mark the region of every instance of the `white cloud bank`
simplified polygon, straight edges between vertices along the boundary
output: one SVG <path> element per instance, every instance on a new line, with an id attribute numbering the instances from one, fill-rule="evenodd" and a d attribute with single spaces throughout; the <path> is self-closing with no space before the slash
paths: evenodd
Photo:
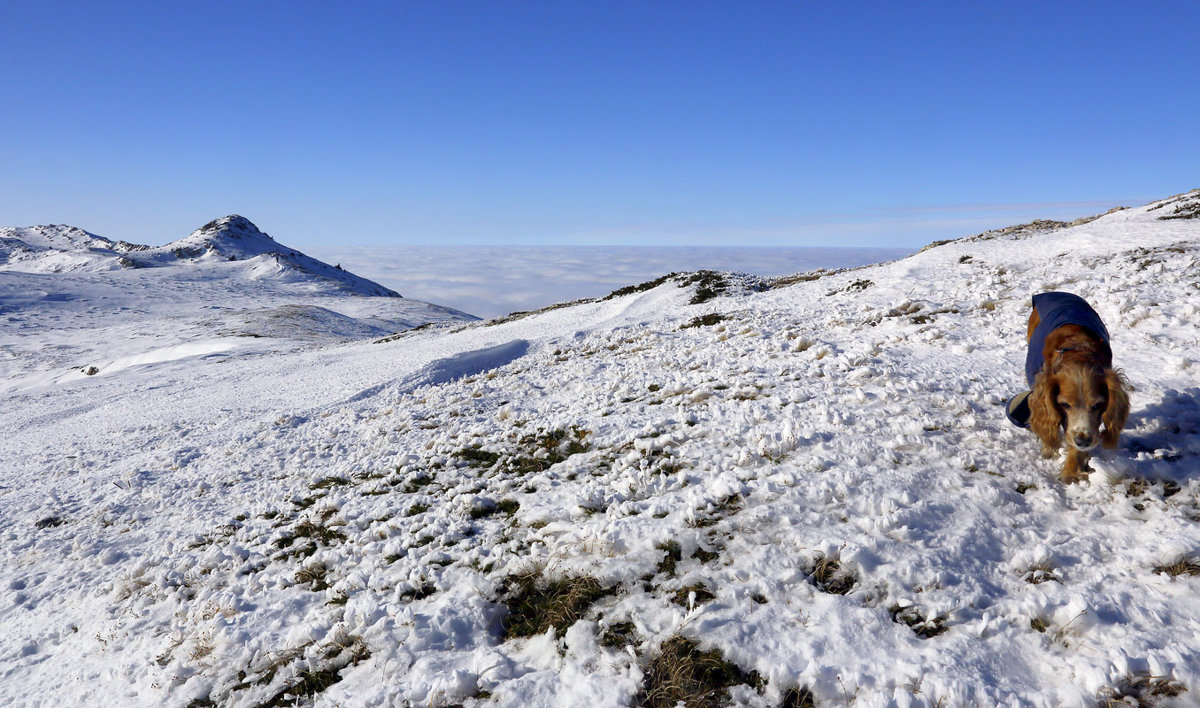
<path id="1" fill-rule="evenodd" d="M 670 272 L 706 269 L 746 272 L 768 277 L 823 268 L 851 267 L 901 258 L 916 250 L 887 248 L 749 248 L 727 247 L 503 246 L 333 246 L 306 249 L 310 255 L 330 263 L 339 263 L 350 271 L 398 291 L 407 297 L 452 307 L 486 318 L 586 297 L 602 296 L 618 288 L 648 280 Z"/>

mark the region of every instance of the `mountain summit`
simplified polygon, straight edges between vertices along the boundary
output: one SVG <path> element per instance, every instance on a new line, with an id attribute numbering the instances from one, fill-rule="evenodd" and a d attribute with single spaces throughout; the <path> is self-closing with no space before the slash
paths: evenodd
<path id="1" fill-rule="evenodd" d="M 33 273 L 92 272 L 175 266 L 203 266 L 214 270 L 213 277 L 232 276 L 253 279 L 277 279 L 292 282 L 312 279 L 315 285 L 333 285 L 339 290 L 353 294 L 371 296 L 400 297 L 399 293 L 336 266 L 332 266 L 279 243 L 242 215 L 232 214 L 210 221 L 184 238 L 156 247 L 108 239 L 71 226 L 53 225 L 18 228 L 0 228 L 0 270 Z"/>

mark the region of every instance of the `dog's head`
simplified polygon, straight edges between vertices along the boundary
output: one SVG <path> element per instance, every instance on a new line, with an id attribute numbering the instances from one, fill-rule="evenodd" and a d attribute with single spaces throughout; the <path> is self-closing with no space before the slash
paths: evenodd
<path id="1" fill-rule="evenodd" d="M 1070 361 L 1062 364 L 1051 373 L 1044 371 L 1038 375 L 1030 396 L 1031 417 L 1030 424 L 1035 433 L 1052 448 L 1064 441 L 1072 447 L 1081 451 L 1088 451 L 1103 443 L 1105 447 L 1115 447 L 1129 413 L 1127 384 L 1121 373 L 1113 369 L 1102 369 L 1082 362 Z"/>

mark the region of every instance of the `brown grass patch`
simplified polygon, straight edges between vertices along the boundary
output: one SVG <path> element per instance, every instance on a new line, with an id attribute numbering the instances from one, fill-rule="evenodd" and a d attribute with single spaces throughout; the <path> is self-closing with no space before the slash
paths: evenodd
<path id="1" fill-rule="evenodd" d="M 543 634 L 551 627 L 555 628 L 556 636 L 560 636 L 584 614 L 598 599 L 613 593 L 613 588 L 606 588 L 593 578 L 583 576 L 549 580 L 537 572 L 509 577 L 505 584 L 507 588 L 507 598 L 504 603 L 509 612 L 503 621 L 504 638 L 533 636 Z"/>
<path id="2" fill-rule="evenodd" d="M 1114 686 L 1101 688 L 1097 697 L 1101 708 L 1151 708 L 1160 705 L 1160 699 L 1177 697 L 1188 690 L 1184 685 L 1163 676 L 1154 676 L 1146 672 L 1138 672 L 1125 677 Z"/>
<path id="3" fill-rule="evenodd" d="M 741 684 L 761 685 L 761 680 L 755 671 L 747 673 L 728 661 L 716 650 L 703 652 L 695 641 L 675 636 L 663 643 L 660 653 L 647 669 L 643 687 L 634 700 L 634 705 L 650 708 L 674 708 L 681 702 L 688 708 L 713 708 L 730 704 L 728 688 Z"/>
<path id="4" fill-rule="evenodd" d="M 1173 563 L 1155 566 L 1152 570 L 1156 573 L 1165 573 L 1173 577 L 1177 577 L 1181 575 L 1194 576 L 1200 576 L 1200 562 L 1195 555 L 1182 555 Z"/>

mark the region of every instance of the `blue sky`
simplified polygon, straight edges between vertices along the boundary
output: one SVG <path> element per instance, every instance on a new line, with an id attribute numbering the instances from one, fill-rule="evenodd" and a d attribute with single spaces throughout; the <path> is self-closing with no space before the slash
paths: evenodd
<path id="1" fill-rule="evenodd" d="M 0 2 L 0 162 L 0 226 L 67 222 L 110 237 L 153 243 L 179 238 L 213 217 L 238 212 L 288 244 L 666 244 L 907 247 L 1040 217 L 1075 217 L 1200 187 L 1199 5 L 1191 2 L 1121 3 L 491 2 Z"/>

